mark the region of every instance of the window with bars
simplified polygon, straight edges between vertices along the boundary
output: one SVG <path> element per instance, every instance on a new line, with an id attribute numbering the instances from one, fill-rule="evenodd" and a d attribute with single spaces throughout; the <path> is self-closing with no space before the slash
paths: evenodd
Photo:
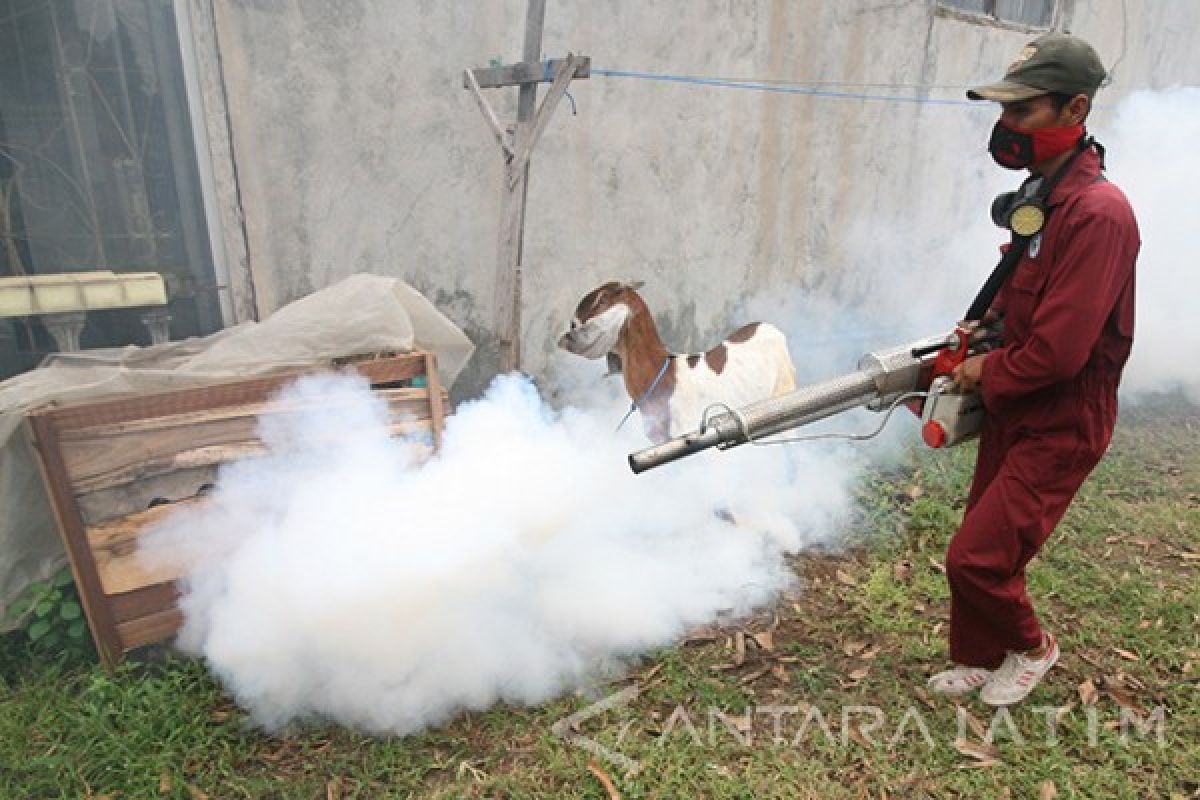
<path id="1" fill-rule="evenodd" d="M 222 327 L 183 76 L 183 65 L 172 0 L 0 0 L 0 277 L 95 270 L 162 272 L 171 288 L 172 335 L 178 338 L 210 332 Z M 27 319 L 0 319 L 0 379 L 30 366 L 55 347 L 44 331 Z M 134 311 L 90 311 L 82 346 L 99 347 L 148 342 L 147 333 Z"/>
<path id="2" fill-rule="evenodd" d="M 1038 28 L 1051 28 L 1054 24 L 1059 0 L 938 0 L 941 6 L 978 15 L 982 17 L 1004 23 L 1008 23 Z"/>

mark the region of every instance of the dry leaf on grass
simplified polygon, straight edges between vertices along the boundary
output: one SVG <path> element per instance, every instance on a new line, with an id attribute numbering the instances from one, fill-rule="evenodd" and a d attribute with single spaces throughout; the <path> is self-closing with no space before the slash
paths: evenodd
<path id="1" fill-rule="evenodd" d="M 912 569 L 912 565 L 910 561 L 904 560 L 893 565 L 893 575 L 895 580 L 902 583 L 907 582 L 911 575 Z"/>
<path id="2" fill-rule="evenodd" d="M 867 647 L 866 643 L 852 640 L 849 640 L 843 643 L 842 649 L 845 655 L 849 657 L 852 657 L 861 652 Z"/>
<path id="3" fill-rule="evenodd" d="M 1099 694 L 1094 682 L 1090 679 L 1085 679 L 1077 688 L 1082 704 L 1086 706 L 1095 706 L 1099 698 Z"/>
<path id="4" fill-rule="evenodd" d="M 835 575 L 838 581 L 847 586 L 856 587 L 858 586 L 858 581 L 852 576 L 840 569 L 836 571 Z"/>
<path id="5" fill-rule="evenodd" d="M 487 774 L 473 765 L 470 761 L 462 759 L 456 769 L 456 776 L 461 780 L 464 775 L 468 775 L 478 783 L 483 783 L 487 778 Z"/>
<path id="6" fill-rule="evenodd" d="M 763 650 L 769 652 L 774 652 L 774 645 L 773 634 L 770 630 L 758 633 L 751 634 L 751 635 L 756 644 Z"/>
<path id="7" fill-rule="evenodd" d="M 1053 781 L 1047 779 L 1040 784 L 1039 791 L 1039 800 L 1055 800 L 1059 794 Z"/>
<path id="8" fill-rule="evenodd" d="M 850 738 L 852 739 L 863 748 L 867 750 L 873 749 L 873 745 L 862 733 L 858 726 L 850 725 L 846 729 Z"/>
<path id="9" fill-rule="evenodd" d="M 921 687 L 913 687 L 913 693 L 923 705 L 930 709 L 936 709 L 937 707 L 926 691 Z"/>
<path id="10" fill-rule="evenodd" d="M 933 568 L 942 573 L 945 574 L 946 570 L 945 565 L 940 561 L 931 557 L 929 557 L 928 561 Z"/>
<path id="11" fill-rule="evenodd" d="M 735 652 L 734 663 L 739 666 L 745 663 L 746 655 L 745 635 L 741 630 L 734 633 L 734 646 Z"/>
<path id="12" fill-rule="evenodd" d="M 616 788 L 612 779 L 594 760 L 588 764 L 587 768 L 591 774 L 595 776 L 603 786 L 608 796 L 609 800 L 621 800 L 621 796 Z"/>
<path id="13" fill-rule="evenodd" d="M 1122 689 L 1112 686 L 1106 685 L 1106 691 L 1119 706 L 1123 708 L 1141 715 L 1145 715 L 1145 710 L 1141 705 L 1136 702 L 1130 694 Z"/>
<path id="14" fill-rule="evenodd" d="M 641 675 L 640 675 L 638 679 L 640 683 L 645 684 L 662 670 L 665 662 L 659 662 Z"/>
<path id="15" fill-rule="evenodd" d="M 856 669 L 850 672 L 848 677 L 854 682 L 858 682 L 866 678 L 870 671 L 870 667 L 861 667 L 863 668 Z"/>
<path id="16" fill-rule="evenodd" d="M 1132 661 L 1140 661 L 1141 659 L 1139 655 L 1131 651 L 1116 647 L 1112 647 L 1113 651 L 1122 658 Z"/>
<path id="17" fill-rule="evenodd" d="M 189 796 L 192 800 L 209 800 L 209 796 L 203 791 L 194 785 L 188 784 L 187 789 Z"/>
<path id="18" fill-rule="evenodd" d="M 975 760 L 975 763 L 968 766 L 992 766 L 1000 763 L 998 750 L 994 746 L 981 742 L 975 742 L 957 737 L 953 744 L 956 750 L 961 754 Z"/>
<path id="19" fill-rule="evenodd" d="M 167 795 L 171 794 L 173 787 L 173 783 L 170 774 L 165 770 L 160 773 L 160 777 L 158 790 L 160 795 Z"/>
<path id="20" fill-rule="evenodd" d="M 769 664 L 759 668 L 741 677 L 738 682 L 739 685 L 747 685 L 756 681 L 771 671 L 774 665 Z"/>
<path id="21" fill-rule="evenodd" d="M 1115 676 L 1103 676 L 1103 688 L 1108 688 L 1112 686 L 1120 687 L 1139 688 L 1145 689 L 1145 685 L 1122 670 L 1119 670 Z"/>

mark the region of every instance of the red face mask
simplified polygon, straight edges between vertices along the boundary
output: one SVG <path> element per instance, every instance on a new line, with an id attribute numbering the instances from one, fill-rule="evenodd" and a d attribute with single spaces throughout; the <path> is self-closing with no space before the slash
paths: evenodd
<path id="1" fill-rule="evenodd" d="M 998 165 L 1011 169 L 1023 169 L 1056 157 L 1068 151 L 1077 144 L 1086 131 L 1082 123 L 1070 126 L 1041 128 L 1030 130 L 1013 128 L 1002 121 L 996 121 L 989 144 L 989 151 Z"/>

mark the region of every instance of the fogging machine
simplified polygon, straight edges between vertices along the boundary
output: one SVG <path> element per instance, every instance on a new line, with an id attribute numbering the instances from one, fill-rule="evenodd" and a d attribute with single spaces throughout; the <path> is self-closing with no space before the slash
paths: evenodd
<path id="1" fill-rule="evenodd" d="M 878 411 L 890 411 L 906 401 L 921 416 L 923 440 L 932 447 L 949 447 L 973 438 L 980 431 L 985 411 L 978 391 L 961 391 L 950 376 L 955 366 L 992 343 L 993 331 L 983 327 L 959 326 L 952 334 L 920 340 L 904 346 L 865 354 L 860 360 L 856 371 L 736 409 L 720 406 L 724 411 L 705 417 L 697 430 L 631 454 L 627 459 L 635 474 L 713 447 L 727 449 L 797 428 L 853 408 L 865 407 Z"/>

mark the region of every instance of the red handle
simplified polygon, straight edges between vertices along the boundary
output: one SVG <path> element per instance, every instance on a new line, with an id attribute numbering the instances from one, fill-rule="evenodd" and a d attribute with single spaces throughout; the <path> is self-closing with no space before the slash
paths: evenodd
<path id="1" fill-rule="evenodd" d="M 932 378 L 951 374 L 955 368 L 968 357 L 971 331 L 959 324 L 956 328 L 954 333 L 958 340 L 956 346 L 942 349 L 936 357 L 933 365 Z"/>

